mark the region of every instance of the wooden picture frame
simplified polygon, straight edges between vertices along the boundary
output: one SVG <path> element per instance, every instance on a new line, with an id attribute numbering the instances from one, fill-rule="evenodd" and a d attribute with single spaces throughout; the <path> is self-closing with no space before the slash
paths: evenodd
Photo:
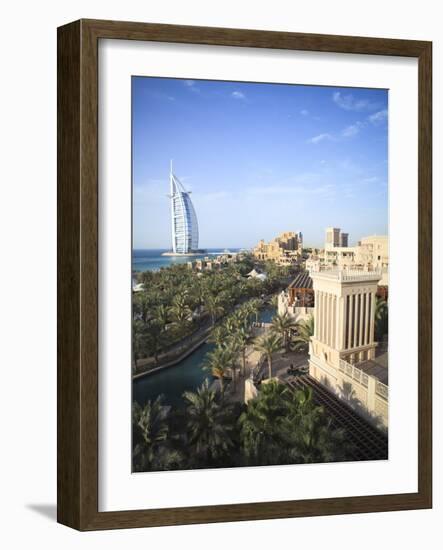
<path id="1" fill-rule="evenodd" d="M 91 530 L 310 516 L 428 508 L 432 507 L 432 376 L 431 369 L 432 347 L 432 100 L 432 46 L 431 42 L 372 38 L 322 35 L 92 20 L 80 20 L 58 28 L 58 522 L 80 530 Z M 418 443 L 418 492 L 414 493 L 193 507 L 109 512 L 98 512 L 98 178 L 98 43 L 100 39 L 116 39 L 309 51 L 413 57 L 418 59 L 419 74 L 418 79 L 419 94 L 418 147 L 419 280 Z"/>

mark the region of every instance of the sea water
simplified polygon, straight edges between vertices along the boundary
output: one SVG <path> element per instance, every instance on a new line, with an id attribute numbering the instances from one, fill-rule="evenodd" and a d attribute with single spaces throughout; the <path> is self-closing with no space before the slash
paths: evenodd
<path id="1" fill-rule="evenodd" d="M 151 270 L 157 271 L 161 268 L 179 264 L 185 264 L 189 261 L 200 259 L 207 257 L 215 256 L 230 252 L 239 252 L 238 248 L 227 249 L 217 248 L 210 248 L 200 255 L 186 256 L 162 256 L 163 252 L 170 252 L 165 249 L 137 249 L 133 250 L 132 259 L 132 271 L 135 272 Z"/>

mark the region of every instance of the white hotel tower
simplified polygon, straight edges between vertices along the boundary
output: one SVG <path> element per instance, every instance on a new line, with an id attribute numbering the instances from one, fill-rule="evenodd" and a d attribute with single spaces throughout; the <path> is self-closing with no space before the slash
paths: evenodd
<path id="1" fill-rule="evenodd" d="M 174 254 L 191 254 L 198 250 L 198 223 L 194 207 L 190 198 L 190 191 L 186 191 L 182 184 L 172 171 L 172 163 L 171 161 L 170 176 L 170 188 L 171 212 L 172 234 L 172 250 Z"/>

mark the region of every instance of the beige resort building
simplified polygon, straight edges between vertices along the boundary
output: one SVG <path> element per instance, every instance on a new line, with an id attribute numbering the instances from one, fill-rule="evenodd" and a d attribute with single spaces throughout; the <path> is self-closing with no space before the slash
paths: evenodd
<path id="1" fill-rule="evenodd" d="M 323 250 L 313 252 L 305 263 L 306 271 L 299 273 L 285 291 L 278 295 L 278 314 L 287 313 L 298 321 L 314 316 L 314 333 L 309 346 L 309 375 L 347 403 L 357 412 L 378 428 L 387 429 L 388 423 L 388 364 L 387 343 L 376 342 L 374 338 L 376 296 L 388 300 L 388 272 L 389 264 L 388 237 L 375 235 L 362 238 L 355 247 L 348 246 L 349 233 L 342 233 L 340 228 L 326 228 L 325 245 Z"/>
<path id="2" fill-rule="evenodd" d="M 324 267 L 328 267 L 346 269 L 379 270 L 381 273 L 381 279 L 378 286 L 388 286 L 389 254 L 389 243 L 388 236 L 380 235 L 375 235 L 364 237 L 358 242 L 356 246 L 348 246 L 349 237 L 349 233 L 343 233 L 340 228 L 328 227 L 325 232 L 325 245 L 323 251 L 317 255 L 311 255 L 306 261 L 306 268 L 309 272 L 318 271 Z"/>
<path id="3" fill-rule="evenodd" d="M 348 247 L 349 233 L 343 233 L 340 228 L 328 227 L 325 232 L 325 245 L 322 257 L 321 258 L 321 265 L 326 266 L 335 266 L 343 268 L 352 267 L 355 263 L 355 247 Z"/>
<path id="4" fill-rule="evenodd" d="M 215 257 L 210 257 L 206 256 L 202 259 L 198 259 L 193 261 L 188 261 L 187 264 L 188 269 L 193 270 L 200 271 L 209 271 L 219 269 L 229 264 L 235 263 L 242 260 L 244 258 L 244 254 L 240 252 L 238 253 L 230 253 L 226 252 Z"/>
<path id="5" fill-rule="evenodd" d="M 358 243 L 355 260 L 357 264 L 368 265 L 375 269 L 381 270 L 383 274 L 388 271 L 389 263 L 389 244 L 387 236 L 382 236 L 375 235 L 362 238 Z"/>
<path id="6" fill-rule="evenodd" d="M 292 265 L 301 259 L 303 244 L 303 236 L 301 232 L 293 232 L 290 231 L 282 233 L 267 244 L 262 238 L 253 250 L 253 255 L 256 259 L 264 261 L 268 260 L 273 261 L 279 265 Z"/>
<path id="7" fill-rule="evenodd" d="M 344 400 L 358 412 L 375 425 L 387 428 L 388 422 L 388 372 L 387 351 L 383 350 L 374 340 L 375 301 L 378 284 L 382 276 L 380 271 L 376 270 L 367 271 L 357 270 L 330 269 L 311 273 L 315 298 L 315 332 L 309 347 L 309 371 L 310 375 Z"/>

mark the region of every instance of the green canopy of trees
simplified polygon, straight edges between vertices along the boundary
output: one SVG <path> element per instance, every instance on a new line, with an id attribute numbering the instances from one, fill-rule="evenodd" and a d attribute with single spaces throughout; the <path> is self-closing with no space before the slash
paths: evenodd
<path id="1" fill-rule="evenodd" d="M 262 303 L 258 296 L 268 293 L 282 282 L 286 272 L 277 266 L 269 266 L 270 272 L 265 281 L 245 277 L 254 265 L 250 257 L 245 257 L 242 261 L 231 264 L 219 270 L 196 272 L 183 265 L 170 266 L 156 271 L 147 271 L 137 274 L 137 280 L 143 285 L 143 289 L 133 294 L 133 365 L 141 358 L 152 357 L 157 361 L 160 354 L 170 349 L 175 345 L 184 341 L 204 325 L 210 327 L 215 327 L 220 320 L 234 310 L 235 306 L 250 300 L 249 317 L 257 316 Z"/>
<path id="2" fill-rule="evenodd" d="M 344 431 L 333 427 L 323 408 L 314 403 L 311 390 L 296 390 L 273 379 L 262 385 L 257 397 L 246 405 L 230 404 L 223 393 L 211 388 L 207 380 L 196 391 L 184 393 L 185 406 L 183 410 L 172 410 L 163 406 L 161 397 L 143 407 L 135 405 L 133 418 L 134 448 L 134 470 L 139 471 L 217 467 L 325 462 L 345 460 L 351 450 Z"/>

